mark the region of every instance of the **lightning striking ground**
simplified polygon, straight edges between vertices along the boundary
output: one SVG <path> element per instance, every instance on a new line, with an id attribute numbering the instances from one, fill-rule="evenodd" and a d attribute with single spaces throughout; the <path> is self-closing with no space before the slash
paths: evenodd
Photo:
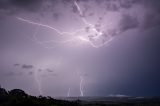
<path id="1" fill-rule="evenodd" d="M 70 97 L 70 88 L 69 88 L 67 93 L 67 97 Z"/>
<path id="2" fill-rule="evenodd" d="M 82 76 L 80 76 L 80 96 L 84 96 L 83 89 L 83 80 L 84 80 Z"/>
<path id="3" fill-rule="evenodd" d="M 35 80 L 37 84 L 39 95 L 40 95 L 44 94 L 42 93 L 42 89 L 41 82 L 38 76 L 38 73 L 37 72 L 39 71 L 35 70 L 34 75 Z"/>
<path id="4" fill-rule="evenodd" d="M 80 79 L 79 85 L 80 95 L 82 98 L 84 95 L 84 90 L 83 89 L 84 85 L 83 81 L 84 83 L 84 78 L 83 77 L 80 73 L 79 69 L 77 69 L 76 72 Z"/>

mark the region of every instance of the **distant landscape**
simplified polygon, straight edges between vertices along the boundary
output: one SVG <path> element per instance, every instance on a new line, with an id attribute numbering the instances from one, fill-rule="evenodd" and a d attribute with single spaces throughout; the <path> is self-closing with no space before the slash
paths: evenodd
<path id="1" fill-rule="evenodd" d="M 8 91 L 3 88 L 0 87 L 0 106 L 160 106 L 160 97 L 150 97 L 146 98 L 142 97 L 105 97 L 64 97 L 56 99 L 51 97 L 37 96 L 33 96 L 26 94 L 23 90 L 17 89 L 15 89 Z"/>

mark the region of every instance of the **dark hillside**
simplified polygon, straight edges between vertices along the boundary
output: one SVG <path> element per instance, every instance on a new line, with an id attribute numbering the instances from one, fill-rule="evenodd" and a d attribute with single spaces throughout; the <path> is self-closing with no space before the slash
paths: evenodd
<path id="1" fill-rule="evenodd" d="M 149 98 L 137 99 L 125 98 L 111 97 L 101 98 L 103 100 L 100 100 L 100 98 L 94 99 L 94 97 L 90 97 L 90 101 L 88 101 L 88 99 L 84 97 L 78 98 L 78 96 L 75 100 L 71 101 L 63 100 L 59 100 L 49 97 L 37 96 L 39 97 L 29 95 L 27 94 L 22 90 L 18 89 L 14 89 L 10 91 L 6 91 L 5 89 L 0 87 L 0 106 L 160 106 L 160 98 Z"/>

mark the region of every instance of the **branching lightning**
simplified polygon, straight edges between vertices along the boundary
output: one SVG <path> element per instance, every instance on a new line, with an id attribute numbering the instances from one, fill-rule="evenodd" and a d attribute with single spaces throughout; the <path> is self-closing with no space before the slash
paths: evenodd
<path id="1" fill-rule="evenodd" d="M 18 17 L 15 17 L 19 20 L 22 21 L 35 25 L 42 26 L 40 27 L 45 27 L 51 29 L 55 31 L 60 35 L 74 35 L 80 31 L 83 29 L 76 30 L 75 32 L 71 33 L 67 32 L 63 32 L 55 28 L 48 25 L 43 24 L 34 22 L 29 20 Z"/>
<path id="2" fill-rule="evenodd" d="M 52 40 L 44 41 L 39 41 L 37 38 L 37 33 L 39 28 L 35 29 L 37 30 L 35 34 L 33 36 L 35 42 L 36 40 L 36 42 L 41 44 L 52 43 L 57 43 L 61 44 L 77 41 L 77 40 L 80 41 L 85 42 L 89 44 L 93 47 L 98 48 L 103 46 L 108 43 L 108 42 L 112 40 L 112 37 L 107 36 L 108 38 L 108 40 L 104 41 L 100 44 L 94 44 L 94 41 L 99 40 L 100 37 L 103 36 L 104 33 L 99 30 L 98 31 L 96 27 L 94 27 L 96 26 L 90 23 L 86 20 L 82 11 L 76 0 L 74 2 L 74 4 L 76 7 L 78 11 L 80 17 L 85 26 L 83 27 L 85 28 L 74 30 L 76 31 L 70 32 L 65 32 L 61 31 L 56 28 L 45 24 L 34 22 L 30 20 L 25 19 L 20 17 L 16 17 L 18 20 L 29 23 L 29 24 L 36 25 L 39 27 L 44 27 L 52 30 L 56 32 L 58 34 L 56 35 L 62 36 L 67 35 L 65 36 L 73 37 L 67 40 L 61 41 Z M 82 33 L 80 32 L 85 32 L 85 34 L 81 35 L 78 33 Z"/>
<path id="3" fill-rule="evenodd" d="M 57 41 L 53 40 L 45 41 L 40 41 L 37 39 L 37 35 L 39 28 L 39 27 L 43 27 L 48 28 L 55 31 L 59 36 L 68 35 L 72 36 L 75 35 L 77 34 L 75 33 L 77 33 L 84 30 L 85 29 L 79 29 L 73 32 L 63 32 L 55 28 L 48 25 L 43 24 L 34 22 L 33 21 L 18 17 L 16 17 L 18 20 L 29 23 L 30 24 L 37 25 L 38 27 L 36 29 L 35 33 L 33 35 L 34 40 L 32 41 L 36 41 L 36 42 L 41 44 L 48 43 L 53 43 L 51 42 L 56 43 L 66 43 L 71 42 L 80 37 L 75 38 L 77 37 L 74 37 L 71 39 L 63 41 Z"/>
<path id="4" fill-rule="evenodd" d="M 16 18 L 21 21 L 26 22 L 26 23 L 38 26 L 36 29 L 35 33 L 33 34 L 33 38 L 36 42 L 41 44 L 52 43 L 56 43 L 63 44 L 76 41 L 86 42 L 87 43 L 93 47 L 95 48 L 99 48 L 107 44 L 113 39 L 113 37 L 109 35 L 107 35 L 103 32 L 99 30 L 92 24 L 87 21 L 78 3 L 77 4 L 77 0 L 75 0 L 74 3 L 78 11 L 80 18 L 84 24 L 84 28 L 75 30 L 72 32 L 65 32 L 61 31 L 54 27 L 44 24 L 40 23 L 25 19 L 26 18 L 16 17 Z M 50 29 L 57 33 L 57 35 L 62 36 L 60 37 L 67 36 L 71 37 L 70 39 L 62 41 L 51 40 L 45 41 L 39 41 L 37 38 L 37 34 L 40 27 L 42 27 Z M 84 83 L 83 85 L 84 80 L 83 76 L 82 76 L 78 74 L 80 78 L 80 82 L 79 86 L 80 92 L 80 96 L 84 96 L 83 87 Z M 40 94 L 42 94 L 41 85 L 37 77 L 37 71 L 35 74 L 35 78 L 38 84 Z M 98 45 L 93 42 L 98 40 L 101 39 L 102 39 L 103 42 L 99 44 Z M 67 93 L 67 97 L 71 96 L 70 95 L 70 88 L 69 88 Z M 107 36 L 107 40 L 103 39 L 104 38 L 104 34 L 106 38 Z M 84 33 L 82 36 L 81 33 Z"/>

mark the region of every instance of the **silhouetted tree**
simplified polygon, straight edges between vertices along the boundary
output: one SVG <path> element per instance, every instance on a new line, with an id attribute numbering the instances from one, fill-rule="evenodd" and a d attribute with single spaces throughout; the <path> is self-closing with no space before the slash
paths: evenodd
<path id="1" fill-rule="evenodd" d="M 0 85 L 0 103 L 6 102 L 8 98 L 8 93 L 3 87 L 2 89 Z"/>
<path id="2" fill-rule="evenodd" d="M 17 96 L 26 97 L 28 95 L 22 90 L 18 89 L 14 89 L 10 91 L 9 90 L 9 94 L 13 96 Z"/>

